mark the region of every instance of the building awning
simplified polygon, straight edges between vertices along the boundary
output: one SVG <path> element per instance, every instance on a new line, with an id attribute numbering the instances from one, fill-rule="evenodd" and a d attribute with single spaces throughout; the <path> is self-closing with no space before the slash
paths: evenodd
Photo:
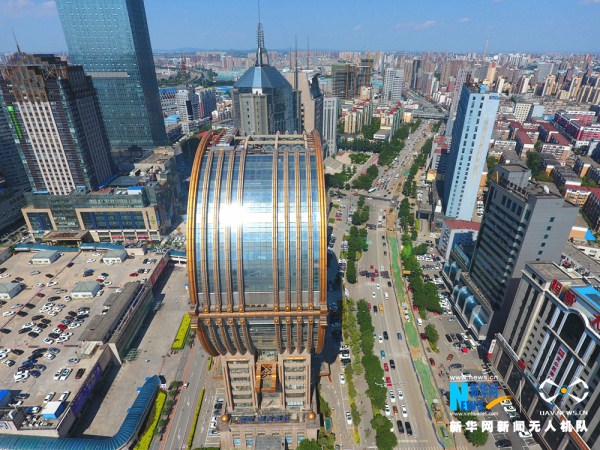
<path id="1" fill-rule="evenodd" d="M 586 231 L 585 238 L 588 241 L 596 241 L 596 239 L 592 232 L 589 229 Z"/>

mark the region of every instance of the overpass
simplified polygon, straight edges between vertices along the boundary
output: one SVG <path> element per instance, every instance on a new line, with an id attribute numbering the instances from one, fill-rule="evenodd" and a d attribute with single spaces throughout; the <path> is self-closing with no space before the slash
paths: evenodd
<path id="1" fill-rule="evenodd" d="M 444 112 L 440 112 L 434 111 L 429 110 L 429 111 L 416 110 L 412 112 L 412 116 L 415 118 L 428 119 L 434 119 L 438 120 L 447 118 L 448 114 Z"/>

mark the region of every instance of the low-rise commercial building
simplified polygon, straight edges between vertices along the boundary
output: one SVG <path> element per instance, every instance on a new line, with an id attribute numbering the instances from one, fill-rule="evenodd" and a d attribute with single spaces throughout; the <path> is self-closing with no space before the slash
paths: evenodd
<path id="1" fill-rule="evenodd" d="M 8 282 L 10 283 L 0 283 L 0 300 L 7 300 L 11 299 L 17 295 L 22 289 L 21 283 Z"/>
<path id="2" fill-rule="evenodd" d="M 40 251 L 33 255 L 30 261 L 33 264 L 46 264 L 44 265 L 50 264 L 57 260 L 60 256 L 59 251 L 49 250 L 44 251 Z"/>
<path id="3" fill-rule="evenodd" d="M 92 298 L 96 296 L 101 289 L 101 287 L 99 283 L 95 281 L 81 281 L 76 284 L 72 290 L 71 295 L 74 298 Z"/>
<path id="4" fill-rule="evenodd" d="M 476 240 L 481 224 L 477 222 L 452 219 L 447 219 L 443 223 L 438 244 L 438 248 L 443 259 L 447 261 L 450 257 L 450 253 L 453 247 L 458 244 L 465 245 L 473 244 Z"/>

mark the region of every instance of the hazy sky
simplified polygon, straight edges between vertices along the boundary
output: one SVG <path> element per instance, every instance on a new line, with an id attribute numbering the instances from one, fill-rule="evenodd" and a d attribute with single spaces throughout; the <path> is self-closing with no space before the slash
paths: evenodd
<path id="1" fill-rule="evenodd" d="M 600 0 L 303 0 L 261 0 L 261 8 L 267 49 L 288 49 L 297 33 L 299 48 L 305 48 L 308 35 L 311 49 L 356 50 L 380 50 L 481 52 L 489 38 L 488 51 L 600 53 Z M 153 50 L 191 47 L 206 49 L 250 49 L 255 46 L 257 7 L 254 0 L 145 0 L 148 21 Z M 11 28 L 15 31 L 22 50 L 30 52 L 55 52 L 67 49 L 54 0 L 0 0 L 0 52 L 15 51 Z"/>

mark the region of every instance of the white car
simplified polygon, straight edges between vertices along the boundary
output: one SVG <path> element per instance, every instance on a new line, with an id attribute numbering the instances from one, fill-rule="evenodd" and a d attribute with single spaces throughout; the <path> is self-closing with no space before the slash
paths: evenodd
<path id="1" fill-rule="evenodd" d="M 34 285 L 37 287 L 42 287 L 46 286 L 42 283 L 39 282 Z"/>
<path id="2" fill-rule="evenodd" d="M 519 437 L 523 439 L 526 438 L 532 438 L 532 433 L 529 431 L 519 431 L 518 433 Z"/>
<path id="3" fill-rule="evenodd" d="M 11 305 L 11 309 L 16 309 L 21 308 L 25 305 L 21 304 L 16 304 L 12 306 Z"/>
<path id="4" fill-rule="evenodd" d="M 45 397 L 43 401 L 45 403 L 47 403 L 51 401 L 55 395 L 55 392 L 49 392 Z"/>
<path id="5" fill-rule="evenodd" d="M 73 370 L 72 368 L 63 368 L 59 378 L 59 380 L 63 381 L 67 379 Z"/>
<path id="6" fill-rule="evenodd" d="M 375 292 L 373 290 L 372 294 L 372 298 L 375 298 L 376 296 Z"/>
<path id="7" fill-rule="evenodd" d="M 391 412 L 391 410 L 389 404 L 386 404 L 385 407 L 385 414 L 386 416 L 390 416 Z"/>
<path id="8" fill-rule="evenodd" d="M 50 345 L 54 344 L 54 340 L 48 337 L 47 337 L 42 341 L 46 344 Z"/>
<path id="9" fill-rule="evenodd" d="M 12 316 L 16 314 L 15 311 L 7 311 L 3 313 L 4 318 L 5 317 L 9 317 Z"/>
<path id="10" fill-rule="evenodd" d="M 15 382 L 18 382 L 27 380 L 29 377 L 29 371 L 27 370 L 23 370 L 25 371 L 20 371 L 15 374 L 14 373 L 14 378 Z"/>
<path id="11" fill-rule="evenodd" d="M 49 282 L 48 282 L 46 286 L 49 287 L 50 287 L 54 286 L 58 284 L 59 283 L 55 281 L 51 281 Z"/>
<path id="12" fill-rule="evenodd" d="M 341 384 L 345 384 L 345 378 L 344 374 L 340 374 L 339 377 L 340 382 Z"/>
<path id="13" fill-rule="evenodd" d="M 10 274 L 6 273 L 0 275 L 0 279 L 6 278 L 10 276 Z"/>
<path id="14" fill-rule="evenodd" d="M 378 282 L 376 286 L 378 290 L 379 288 L 380 290 L 380 285 Z"/>
<path id="15" fill-rule="evenodd" d="M 50 311 L 49 310 L 48 315 L 53 317 L 58 315 L 60 313 L 56 311 Z"/>
<path id="16" fill-rule="evenodd" d="M 106 286 L 108 286 L 112 285 L 112 282 L 110 281 L 104 281 L 104 283 L 102 283 Z"/>
<path id="17" fill-rule="evenodd" d="M 381 336 L 378 336 L 378 341 L 379 343 L 383 343 L 383 336 L 379 335 Z"/>
<path id="18" fill-rule="evenodd" d="M 68 360 L 69 363 L 73 363 L 74 364 L 79 363 L 79 358 L 73 357 Z"/>
<path id="19" fill-rule="evenodd" d="M 35 323 L 33 322 L 29 322 L 27 323 L 23 325 L 22 324 L 22 329 L 25 328 L 31 328 L 35 326 Z"/>
<path id="20" fill-rule="evenodd" d="M 63 343 L 69 340 L 70 338 L 67 336 L 60 336 L 56 339 L 56 343 Z"/>
<path id="21" fill-rule="evenodd" d="M 96 261 L 95 259 L 91 258 L 86 261 L 88 263 L 92 263 Z"/>
<path id="22" fill-rule="evenodd" d="M 49 352 L 49 353 L 44 354 L 44 357 L 49 360 L 51 360 L 55 359 L 56 355 L 52 353 Z"/>
<path id="23" fill-rule="evenodd" d="M 345 411 L 347 412 L 345 413 L 347 425 L 352 425 L 353 421 L 352 420 L 352 416 L 350 412 L 349 411 Z"/>
<path id="24" fill-rule="evenodd" d="M 35 333 L 40 334 L 43 332 L 43 329 L 39 327 L 33 327 L 31 331 Z"/>
<path id="25" fill-rule="evenodd" d="M 37 275 L 41 273 L 40 271 L 35 270 L 29 273 L 32 275 Z"/>
<path id="26" fill-rule="evenodd" d="M 407 409 L 405 404 L 403 404 L 402 406 L 401 404 L 402 416 L 405 418 L 409 417 L 408 416 Z"/>
<path id="27" fill-rule="evenodd" d="M 14 365 L 15 365 L 15 361 L 13 360 L 6 360 L 2 361 L 2 364 L 7 365 L 5 366 L 10 367 Z"/>
<path id="28" fill-rule="evenodd" d="M 398 398 L 399 400 L 403 400 L 404 398 L 402 389 L 398 388 L 397 391 Z"/>
<path id="29" fill-rule="evenodd" d="M 81 324 L 77 323 L 72 323 L 68 325 L 69 330 L 70 329 L 74 329 L 77 328 L 81 326 Z"/>
<path id="30" fill-rule="evenodd" d="M 389 392 L 390 399 L 392 403 L 395 403 L 396 399 L 393 389 L 390 389 Z"/>
<path id="31" fill-rule="evenodd" d="M 64 297 L 64 301 L 66 302 L 70 302 L 72 299 L 72 297 L 67 295 L 65 296 Z"/>

